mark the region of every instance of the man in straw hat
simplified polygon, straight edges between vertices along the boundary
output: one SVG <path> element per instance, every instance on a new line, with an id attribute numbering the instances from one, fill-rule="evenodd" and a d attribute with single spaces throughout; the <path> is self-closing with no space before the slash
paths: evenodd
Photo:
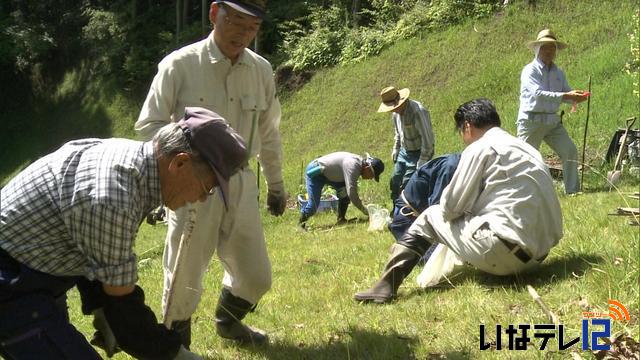
<path id="1" fill-rule="evenodd" d="M 349 152 L 334 152 L 315 159 L 308 164 L 306 172 L 306 186 L 308 197 L 308 201 L 302 209 L 298 225 L 300 229 L 305 230 L 307 220 L 316 212 L 320 202 L 322 191 L 325 185 L 329 185 L 335 189 L 339 199 L 337 223 L 342 224 L 348 222 L 345 218 L 349 203 L 353 203 L 362 213 L 368 216 L 367 208 L 363 205 L 358 193 L 358 179 L 361 177 L 366 180 L 374 179 L 378 183 L 380 175 L 384 170 L 384 163 L 379 159 L 367 155 L 363 157 Z"/>
<path id="2" fill-rule="evenodd" d="M 406 88 L 399 90 L 392 86 L 381 89 L 381 102 L 377 112 L 392 112 L 391 118 L 395 131 L 392 159 L 395 164 L 390 181 L 391 198 L 394 203 L 400 194 L 401 190 L 406 184 L 416 169 L 431 159 L 434 153 L 434 137 L 429 112 L 420 102 L 409 99 L 410 90 Z"/>
<path id="3" fill-rule="evenodd" d="M 578 103 L 586 100 L 589 94 L 580 90 L 571 90 L 564 73 L 554 62 L 557 52 L 567 47 L 565 43 L 558 41 L 557 37 L 550 29 L 545 29 L 539 32 L 536 41 L 529 42 L 528 46 L 535 54 L 534 60 L 525 66 L 521 74 L 521 83 L 520 104 L 517 122 L 517 136 L 538 149 L 543 139 L 559 156 L 563 165 L 563 177 L 566 194 L 573 194 L 579 192 L 578 165 L 578 156 L 577 149 L 562 123 L 558 111 L 562 102 L 571 102 Z"/>
<path id="4" fill-rule="evenodd" d="M 496 275 L 507 275 L 521 272 L 534 268 L 544 260 L 552 247 L 557 245 L 562 235 L 562 216 L 559 200 L 553 188 L 553 182 L 539 152 L 523 141 L 514 137 L 500 128 L 501 122 L 495 107 L 488 99 L 479 98 L 460 105 L 454 115 L 455 126 L 466 146 L 448 185 L 444 188 L 439 204 L 430 206 L 421 212 L 402 236 L 391 248 L 391 253 L 380 278 L 370 289 L 355 294 L 354 299 L 361 302 L 388 303 L 394 299 L 401 284 L 433 244 L 444 244 L 460 258 L 466 262 L 485 272 Z"/>
<path id="5" fill-rule="evenodd" d="M 183 347 L 178 333 L 158 323 L 153 312 L 145 303 L 145 293 L 136 283 L 138 279 L 137 259 L 133 250 L 138 227 L 149 211 L 162 203 L 174 211 L 188 203 L 203 202 L 219 189 L 225 197 L 229 197 L 229 179 L 246 163 L 248 155 L 244 141 L 219 115 L 202 108 L 188 108 L 182 120 L 162 127 L 149 143 L 122 139 L 86 139 L 68 142 L 56 151 L 35 162 L 11 180 L 1 191 L 0 232 L 0 359 L 102 359 L 94 349 L 69 321 L 66 303 L 66 292 L 76 285 L 80 291 L 83 314 L 95 314 L 94 325 L 99 331 L 92 342 L 104 348 L 110 357 L 118 347 L 136 358 L 155 359 L 202 359 Z"/>
<path id="6" fill-rule="evenodd" d="M 286 206 L 286 196 L 282 173 L 282 148 L 279 127 L 282 109 L 277 98 L 271 63 L 247 48 L 257 35 L 266 12 L 266 0 L 216 0 L 211 4 L 209 17 L 214 29 L 207 38 L 179 49 L 168 55 L 160 63 L 135 127 L 141 137 L 149 138 L 164 124 L 177 120 L 185 107 L 197 104 L 221 114 L 246 140 L 251 157 L 258 156 L 267 184 L 267 208 L 273 216 L 282 216 Z M 222 289 L 214 317 L 216 330 L 219 336 L 247 343 L 262 344 L 268 340 L 263 331 L 244 325 L 241 321 L 256 305 L 272 284 L 272 274 L 257 199 L 258 191 L 255 173 L 248 167 L 244 167 L 229 182 L 230 192 L 225 200 L 218 194 L 196 208 L 197 216 L 188 249 L 183 249 L 188 260 L 174 281 L 173 291 L 170 291 L 173 267 L 189 211 L 183 208 L 168 214 L 168 228 L 163 259 L 165 282 L 163 301 L 166 316 L 183 336 L 184 345 L 189 345 L 191 333 L 191 316 L 195 311 L 203 291 L 202 280 L 211 258 L 215 252 L 225 270 Z M 228 210 L 223 206 L 223 199 L 229 203 Z"/>

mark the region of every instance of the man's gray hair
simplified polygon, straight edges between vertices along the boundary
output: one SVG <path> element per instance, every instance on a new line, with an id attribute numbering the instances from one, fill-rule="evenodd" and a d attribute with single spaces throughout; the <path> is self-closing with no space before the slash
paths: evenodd
<path id="1" fill-rule="evenodd" d="M 162 127 L 153 138 L 153 143 L 159 157 L 160 156 L 168 156 L 179 153 L 187 153 L 197 155 L 199 154 L 192 149 L 186 136 L 177 123 L 173 122 Z"/>
<path id="2" fill-rule="evenodd" d="M 169 156 L 179 153 L 186 153 L 191 154 L 195 166 L 198 172 L 211 171 L 210 167 L 205 159 L 201 156 L 199 152 L 191 147 L 187 137 L 183 131 L 177 123 L 173 122 L 162 127 L 153 138 L 153 143 L 158 157 Z"/>

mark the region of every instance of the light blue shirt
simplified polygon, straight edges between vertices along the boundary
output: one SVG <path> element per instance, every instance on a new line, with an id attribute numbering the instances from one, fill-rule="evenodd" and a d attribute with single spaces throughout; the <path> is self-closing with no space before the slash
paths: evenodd
<path id="1" fill-rule="evenodd" d="M 520 107 L 519 106 L 518 120 L 528 119 L 535 120 L 558 119 L 557 113 L 562 101 L 562 97 L 565 92 L 571 91 L 565 75 L 563 71 L 553 63 L 549 66 L 546 65 L 537 58 L 525 66 L 521 74 Z"/>

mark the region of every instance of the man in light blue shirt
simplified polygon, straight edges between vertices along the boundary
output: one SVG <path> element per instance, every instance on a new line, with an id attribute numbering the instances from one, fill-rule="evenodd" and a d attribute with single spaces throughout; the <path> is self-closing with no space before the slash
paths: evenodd
<path id="1" fill-rule="evenodd" d="M 554 62 L 557 51 L 566 48 L 566 44 L 558 41 L 554 33 L 545 28 L 538 35 L 537 40 L 529 43 L 528 47 L 535 52 L 536 56 L 533 61 L 525 66 L 521 74 L 521 84 L 520 105 L 517 123 L 517 136 L 538 150 L 543 139 L 557 154 L 563 163 L 563 177 L 566 194 L 573 194 L 579 192 L 578 171 L 578 155 L 576 147 L 563 125 L 557 112 L 562 102 L 573 102 L 578 103 L 586 100 L 589 94 L 579 90 L 571 90 L 564 73 Z"/>

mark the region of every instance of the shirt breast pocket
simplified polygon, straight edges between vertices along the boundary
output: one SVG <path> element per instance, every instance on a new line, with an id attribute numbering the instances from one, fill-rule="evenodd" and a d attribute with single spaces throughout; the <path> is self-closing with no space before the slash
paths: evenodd
<path id="1" fill-rule="evenodd" d="M 238 131 L 245 139 L 248 143 L 251 138 L 256 142 L 256 133 L 261 112 L 265 111 L 267 107 L 265 96 L 257 96 L 253 94 L 245 94 L 240 97 L 241 113 L 240 117 L 242 119 L 238 125 Z M 252 144 L 249 145 L 253 148 Z"/>
<path id="2" fill-rule="evenodd" d="M 266 101 L 264 96 L 258 96 L 251 94 L 246 94 L 241 96 L 240 100 L 241 102 L 241 107 L 243 112 L 260 112 L 266 110 Z"/>

